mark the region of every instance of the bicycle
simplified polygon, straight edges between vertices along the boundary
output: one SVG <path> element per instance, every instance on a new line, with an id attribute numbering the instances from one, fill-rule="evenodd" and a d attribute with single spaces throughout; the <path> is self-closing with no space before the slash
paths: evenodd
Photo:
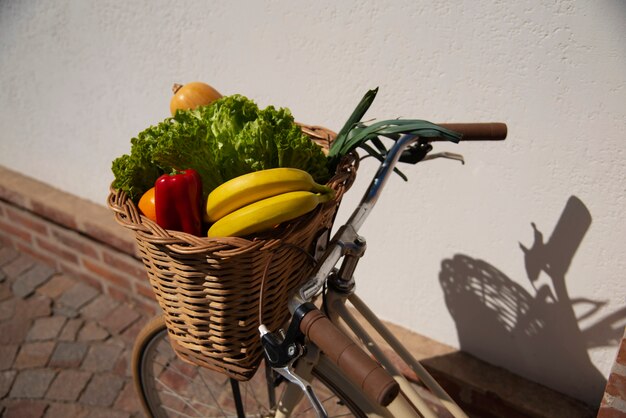
<path id="1" fill-rule="evenodd" d="M 366 249 L 366 240 L 357 233 L 371 211 L 398 162 L 415 164 L 437 158 L 463 159 L 459 154 L 433 152 L 431 143 L 442 139 L 405 135 L 396 141 L 380 165 L 362 199 L 345 224 L 339 227 L 331 239 L 329 229 L 317 238 L 314 273 L 292 296 L 289 302 L 290 321 L 282 330 L 268 330 L 262 323 L 259 330 L 265 353 L 263 363 L 251 380 L 241 382 L 205 368 L 195 367 L 178 359 L 171 347 L 163 317 L 159 316 L 146 325 L 137 338 L 132 357 L 132 370 L 136 388 L 145 411 L 150 416 L 259 416 L 263 417 L 314 416 L 412 416 L 437 417 L 432 404 L 424 400 L 413 383 L 403 376 L 346 305 L 347 301 L 409 367 L 453 417 L 467 417 L 462 410 L 355 293 L 353 272 Z M 463 135 L 462 140 L 504 140 L 507 134 L 507 126 L 501 123 L 478 123 L 474 124 L 440 124 Z"/>

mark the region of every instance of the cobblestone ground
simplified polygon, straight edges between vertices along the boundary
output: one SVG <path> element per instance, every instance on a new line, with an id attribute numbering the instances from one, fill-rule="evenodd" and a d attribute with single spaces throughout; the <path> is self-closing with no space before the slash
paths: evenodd
<path id="1" fill-rule="evenodd" d="M 61 417 L 65 418 L 98 417 L 114 418 L 143 417 L 132 383 L 129 364 L 134 338 L 148 318 L 130 306 L 102 294 L 96 289 L 72 277 L 61 274 L 27 256 L 0 244 L 0 415 L 4 417 Z"/>

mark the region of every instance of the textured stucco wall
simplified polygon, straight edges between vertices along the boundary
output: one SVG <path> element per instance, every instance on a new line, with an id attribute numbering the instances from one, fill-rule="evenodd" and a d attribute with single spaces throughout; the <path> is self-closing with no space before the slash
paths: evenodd
<path id="1" fill-rule="evenodd" d="M 226 94 L 243 93 L 260 103 L 289 107 L 298 120 L 338 129 L 367 88 L 381 87 L 368 118 L 411 117 L 436 121 L 506 121 L 511 131 L 507 143 L 444 145 L 438 149 L 464 153 L 467 165 L 443 160 L 405 169 L 409 183 L 394 178 L 362 233 L 368 238 L 368 255 L 358 270 L 359 292 L 383 317 L 472 353 L 597 406 L 625 323 L 624 227 L 626 103 L 626 7 L 622 1 L 423 2 L 414 0 L 341 2 L 329 1 L 208 2 L 35 0 L 7 0 L 0 3 L 0 164 L 97 202 L 104 202 L 111 179 L 110 161 L 129 150 L 129 138 L 167 116 L 171 83 L 204 80 Z M 345 207 L 356 202 L 375 166 L 367 159 Z"/>

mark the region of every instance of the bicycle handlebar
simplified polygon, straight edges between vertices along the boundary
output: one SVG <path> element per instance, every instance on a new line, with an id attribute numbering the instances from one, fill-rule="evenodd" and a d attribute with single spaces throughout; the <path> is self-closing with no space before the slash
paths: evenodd
<path id="1" fill-rule="evenodd" d="M 344 334 L 317 308 L 308 312 L 301 320 L 300 329 L 328 358 L 344 372 L 346 376 L 370 397 L 383 406 L 389 405 L 399 393 L 399 385 L 389 373 L 378 363 L 370 357 L 349 338 Z"/>
<path id="2" fill-rule="evenodd" d="M 403 135 L 393 145 L 380 165 L 363 198 L 348 220 L 346 224 L 339 228 L 327 249 L 318 262 L 312 278 L 301 286 L 289 303 L 292 312 L 301 304 L 308 301 L 321 290 L 328 275 L 343 255 L 343 248 L 341 243 L 352 242 L 358 235 L 358 231 L 373 208 L 381 193 L 384 186 L 391 175 L 400 156 L 405 149 L 418 141 L 419 137 L 412 135 Z M 476 141 L 481 140 L 505 140 L 507 133 L 507 125 L 503 123 L 494 123 L 473 123 L 439 124 L 439 126 L 446 127 L 455 130 L 463 135 L 462 140 Z M 439 138 L 425 138 L 429 141 L 435 141 Z"/>

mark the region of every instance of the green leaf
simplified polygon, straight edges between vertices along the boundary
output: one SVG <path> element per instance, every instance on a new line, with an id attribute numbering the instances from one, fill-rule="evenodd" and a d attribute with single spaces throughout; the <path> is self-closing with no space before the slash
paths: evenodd
<path id="1" fill-rule="evenodd" d="M 337 155 L 335 149 L 343 149 L 343 143 L 346 139 L 347 135 L 356 124 L 359 123 L 373 102 L 377 94 L 378 88 L 370 90 L 365 94 L 352 113 L 342 128 L 338 133 L 329 150 L 329 158 Z"/>
<path id="2" fill-rule="evenodd" d="M 338 134 L 338 136 L 341 136 L 348 132 L 352 127 L 352 126 L 361 121 L 363 117 L 373 102 L 376 96 L 378 91 L 378 86 L 376 88 L 368 91 L 361 100 Z"/>
<path id="3" fill-rule="evenodd" d="M 364 144 L 360 147 L 368 153 L 368 154 L 377 159 L 382 163 L 385 159 L 385 157 L 379 153 L 374 150 L 373 148 L 366 144 Z M 408 181 L 408 178 L 396 167 L 395 166 L 393 171 L 401 177 L 404 181 Z"/>
<path id="4" fill-rule="evenodd" d="M 380 153 L 380 154 L 384 156 L 389 152 L 380 138 L 376 136 L 371 139 L 372 144 L 373 144 Z"/>

